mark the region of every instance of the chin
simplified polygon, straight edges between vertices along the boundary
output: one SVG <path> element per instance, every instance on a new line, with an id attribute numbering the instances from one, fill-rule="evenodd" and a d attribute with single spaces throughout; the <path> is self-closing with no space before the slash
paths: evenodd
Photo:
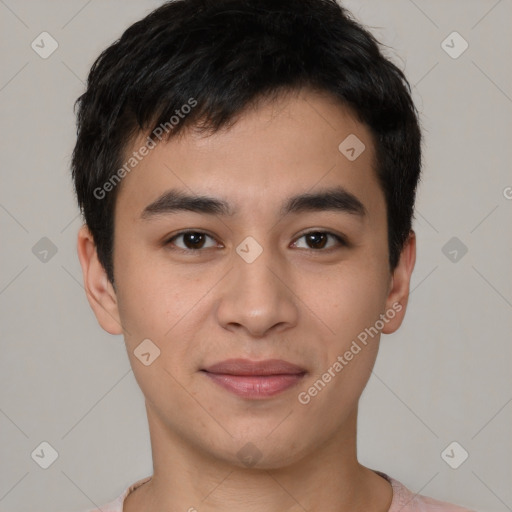
<path id="1" fill-rule="evenodd" d="M 251 436 L 245 436 L 242 438 L 231 439 L 231 446 L 225 451 L 215 454 L 218 458 L 222 458 L 226 463 L 236 466 L 240 468 L 262 470 L 280 469 L 293 464 L 301 460 L 308 453 L 308 447 L 303 445 L 299 440 L 295 441 L 291 435 L 283 431 L 280 436 L 269 434 L 273 429 L 266 429 L 259 434 L 253 431 Z M 276 422 L 273 426 L 275 429 Z"/>

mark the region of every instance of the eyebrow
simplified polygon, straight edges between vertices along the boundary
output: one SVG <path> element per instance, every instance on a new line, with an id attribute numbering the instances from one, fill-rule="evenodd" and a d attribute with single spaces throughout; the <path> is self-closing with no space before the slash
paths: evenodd
<path id="1" fill-rule="evenodd" d="M 340 186 L 338 187 L 321 190 L 315 193 L 305 193 L 290 197 L 282 205 L 278 213 L 282 217 L 288 214 L 295 214 L 307 212 L 335 211 L 354 215 L 362 219 L 369 214 L 363 204 L 356 196 Z M 153 202 L 145 207 L 141 214 L 141 219 L 147 220 L 164 215 L 168 215 L 181 211 L 189 211 L 204 214 L 231 217 L 238 212 L 226 201 L 218 198 L 201 195 L 190 195 L 178 189 L 172 189 L 167 191 Z"/>

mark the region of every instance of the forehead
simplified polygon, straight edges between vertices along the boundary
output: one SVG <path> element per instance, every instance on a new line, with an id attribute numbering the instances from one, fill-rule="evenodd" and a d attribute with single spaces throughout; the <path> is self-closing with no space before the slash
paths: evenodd
<path id="1" fill-rule="evenodd" d="M 116 204 L 116 214 L 129 214 L 134 221 L 140 219 L 144 209 L 164 192 L 171 189 L 180 190 L 189 195 L 203 195 L 214 196 L 229 202 L 235 213 L 252 212 L 275 206 L 275 215 L 281 211 L 284 199 L 300 193 L 341 186 L 357 197 L 369 211 L 381 209 L 384 205 L 382 194 L 375 175 L 375 151 L 371 131 L 356 119 L 350 110 L 326 95 L 310 91 L 301 91 L 283 95 L 273 102 L 262 101 L 245 110 L 231 126 L 223 128 L 212 134 L 202 134 L 187 128 L 166 142 L 160 142 L 144 156 L 122 180 Z M 148 140 L 141 134 L 130 146 L 126 154 L 127 159 Z"/>

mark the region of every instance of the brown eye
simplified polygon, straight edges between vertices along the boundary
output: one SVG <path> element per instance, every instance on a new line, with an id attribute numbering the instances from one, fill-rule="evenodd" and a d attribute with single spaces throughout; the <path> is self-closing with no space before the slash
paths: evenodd
<path id="1" fill-rule="evenodd" d="M 167 244 L 174 245 L 178 248 L 183 250 L 187 250 L 191 251 L 198 250 L 205 248 L 205 240 L 209 238 L 209 239 L 213 240 L 213 238 L 205 233 L 201 232 L 193 231 L 186 231 L 178 234 L 174 236 L 165 243 Z M 182 239 L 182 246 L 174 242 L 179 239 Z M 206 248 L 215 246 L 215 242 L 211 245 L 206 247 Z"/>
<path id="2" fill-rule="evenodd" d="M 306 235 L 305 236 L 308 243 L 315 249 L 320 249 L 324 248 L 327 242 L 328 236 L 324 233 L 316 232 L 314 233 L 310 233 Z"/>
<path id="3" fill-rule="evenodd" d="M 328 243 L 329 238 L 333 239 L 337 242 L 338 246 L 343 246 L 347 245 L 343 239 L 339 236 L 329 232 L 317 231 L 312 231 L 301 236 L 298 240 L 305 239 L 307 246 L 302 248 L 317 250 L 325 249 Z M 329 249 L 335 247 L 336 243 L 327 247 Z M 293 245 L 297 246 L 298 242 Z"/>

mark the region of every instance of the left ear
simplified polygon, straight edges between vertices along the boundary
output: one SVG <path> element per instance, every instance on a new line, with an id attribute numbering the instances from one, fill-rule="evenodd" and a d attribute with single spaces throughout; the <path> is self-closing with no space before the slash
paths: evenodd
<path id="1" fill-rule="evenodd" d="M 390 334 L 396 331 L 400 326 L 404 318 L 408 300 L 411 276 L 415 265 L 416 257 L 416 239 L 415 232 L 411 230 L 402 250 L 399 262 L 392 275 L 390 288 L 386 302 L 386 312 L 391 311 L 395 312 L 394 316 L 388 313 L 385 313 L 389 320 L 385 324 L 382 330 L 383 334 Z"/>

